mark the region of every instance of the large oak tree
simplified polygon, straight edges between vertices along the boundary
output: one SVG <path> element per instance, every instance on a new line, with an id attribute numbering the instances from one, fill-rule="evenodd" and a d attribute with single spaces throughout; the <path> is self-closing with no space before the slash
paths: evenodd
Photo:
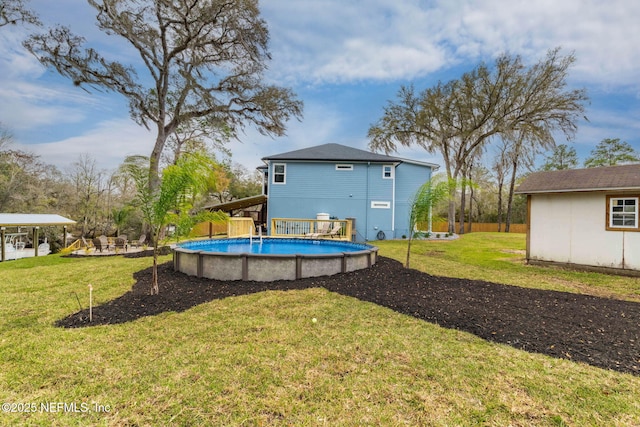
<path id="1" fill-rule="evenodd" d="M 226 135 L 236 136 L 246 124 L 254 124 L 262 134 L 273 136 L 284 135 L 286 122 L 291 118 L 301 118 L 302 104 L 289 89 L 264 83 L 263 75 L 270 56 L 267 47 L 269 37 L 266 23 L 261 17 L 257 0 L 87 0 L 97 12 L 97 27 L 107 34 L 125 40 L 139 55 L 140 62 L 129 65 L 107 59 L 98 50 L 85 46 L 85 39 L 63 26 L 52 27 L 47 33 L 32 35 L 24 44 L 43 64 L 54 68 L 62 75 L 71 79 L 75 84 L 88 90 L 106 90 L 121 93 L 129 102 L 131 117 L 139 124 L 155 129 L 155 144 L 149 156 L 149 190 L 160 188 L 160 159 L 169 136 L 182 126 L 198 121 L 206 124 L 207 130 L 214 133 L 221 129 Z"/>

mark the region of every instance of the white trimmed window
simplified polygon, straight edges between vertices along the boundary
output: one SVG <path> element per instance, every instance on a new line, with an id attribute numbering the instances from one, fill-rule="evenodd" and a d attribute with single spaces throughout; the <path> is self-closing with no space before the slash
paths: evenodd
<path id="1" fill-rule="evenodd" d="M 286 182 L 286 164 L 280 163 L 274 163 L 273 168 L 273 184 L 285 184 Z"/>
<path id="2" fill-rule="evenodd" d="M 353 164 L 336 164 L 335 167 L 336 170 L 343 171 L 353 171 Z"/>
<path id="3" fill-rule="evenodd" d="M 607 196 L 608 216 L 608 220 L 607 229 L 616 230 L 636 230 L 640 231 L 639 218 L 639 212 L 638 207 L 639 201 L 639 197 L 611 196 Z"/>
<path id="4" fill-rule="evenodd" d="M 394 169 L 393 165 L 383 165 L 382 168 L 382 175 L 383 179 L 394 179 Z"/>

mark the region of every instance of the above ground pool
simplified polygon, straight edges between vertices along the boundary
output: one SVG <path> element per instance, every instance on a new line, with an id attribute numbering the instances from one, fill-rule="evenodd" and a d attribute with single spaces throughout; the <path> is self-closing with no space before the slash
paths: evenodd
<path id="1" fill-rule="evenodd" d="M 378 248 L 371 245 L 332 240 L 263 238 L 215 239 L 184 242 L 173 249 L 174 269 L 189 275 L 221 280 L 248 280 L 263 281 L 286 280 L 337 274 L 369 267 L 376 262 Z"/>

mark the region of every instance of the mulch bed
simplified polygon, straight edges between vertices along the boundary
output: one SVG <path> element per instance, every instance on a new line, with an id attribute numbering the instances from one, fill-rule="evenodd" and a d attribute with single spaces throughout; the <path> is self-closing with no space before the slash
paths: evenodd
<path id="1" fill-rule="evenodd" d="M 413 269 L 406 269 L 397 261 L 381 256 L 372 268 L 339 275 L 288 281 L 262 282 L 226 282 L 193 277 L 174 271 L 170 262 L 159 266 L 160 282 L 160 296 L 147 296 L 151 280 L 151 268 L 135 273 L 136 282 L 131 291 L 114 300 L 93 308 L 93 321 L 88 323 L 88 310 L 83 310 L 58 321 L 57 326 L 71 328 L 122 323 L 168 311 L 180 312 L 212 300 L 271 290 L 291 290 L 321 287 L 333 292 L 378 304 L 396 311 L 445 327 L 469 332 L 489 341 L 507 344 L 519 349 L 587 363 L 594 366 L 640 375 L 640 303 L 570 293 L 538 290 L 498 284 L 482 281 L 433 276 Z"/>

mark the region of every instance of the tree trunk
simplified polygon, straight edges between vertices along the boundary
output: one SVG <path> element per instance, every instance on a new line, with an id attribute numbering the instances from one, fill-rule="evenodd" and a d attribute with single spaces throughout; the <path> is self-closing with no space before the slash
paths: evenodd
<path id="1" fill-rule="evenodd" d="M 448 226 L 448 233 L 455 234 L 455 194 L 456 190 L 455 181 L 454 177 L 458 174 L 456 169 L 453 173 L 452 170 L 452 166 L 449 158 L 446 154 L 444 157 L 446 173 L 447 174 L 449 199 L 448 202 L 448 212 L 447 216 Z"/>
<path id="2" fill-rule="evenodd" d="M 473 185 L 470 185 L 469 209 L 468 223 L 469 223 L 469 231 L 471 234 L 472 230 L 473 215 L 472 211 L 473 207 L 474 191 Z"/>
<path id="3" fill-rule="evenodd" d="M 459 222 L 459 234 L 465 234 L 465 219 L 466 197 L 466 177 L 465 179 L 466 174 L 463 174 L 463 177 L 461 187 L 460 205 Z"/>
<path id="4" fill-rule="evenodd" d="M 450 193 L 449 197 L 450 197 L 448 208 L 448 232 L 452 234 L 456 233 L 455 232 L 455 198 L 454 200 L 455 194 L 455 189 L 453 194 Z"/>
<path id="5" fill-rule="evenodd" d="M 502 202 L 503 186 L 504 186 L 503 179 L 501 176 L 498 183 L 498 197 L 497 216 L 498 232 L 501 232 L 501 229 L 503 217 L 503 200 Z"/>
<path id="6" fill-rule="evenodd" d="M 158 245 L 157 240 L 158 242 L 157 235 L 154 241 L 153 258 L 152 277 L 152 281 L 150 289 L 150 295 L 159 295 L 158 274 Z"/>
<path id="7" fill-rule="evenodd" d="M 411 245 L 413 232 L 414 231 L 410 230 L 408 242 L 406 259 L 405 268 L 409 268 L 410 266 L 410 255 Z"/>
<path id="8" fill-rule="evenodd" d="M 514 193 L 516 176 L 518 163 L 517 160 L 512 163 L 512 171 L 510 184 L 508 198 L 507 213 L 505 225 L 505 232 L 509 232 L 510 228 L 511 219 L 512 213 L 512 209 L 513 195 Z"/>

